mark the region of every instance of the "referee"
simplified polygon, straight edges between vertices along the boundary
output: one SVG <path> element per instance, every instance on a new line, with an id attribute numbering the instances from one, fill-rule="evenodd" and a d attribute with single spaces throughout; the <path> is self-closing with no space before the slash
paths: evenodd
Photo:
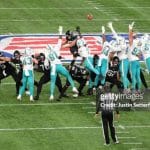
<path id="1" fill-rule="evenodd" d="M 102 124 L 102 128 L 104 136 L 105 141 L 104 145 L 109 146 L 110 142 L 109 133 L 109 128 L 110 130 L 111 137 L 114 143 L 116 144 L 120 143 L 119 142 L 116 136 L 115 129 L 113 123 L 113 112 L 115 108 L 117 108 L 117 103 L 116 105 L 115 100 L 113 94 L 114 93 L 110 93 L 110 89 L 109 86 L 105 85 L 107 86 L 101 87 L 101 86 L 97 89 L 96 96 L 96 114 L 97 116 L 100 110 L 101 112 Z M 116 109 L 117 116 L 118 114 L 119 116 L 119 112 L 118 109 Z"/>

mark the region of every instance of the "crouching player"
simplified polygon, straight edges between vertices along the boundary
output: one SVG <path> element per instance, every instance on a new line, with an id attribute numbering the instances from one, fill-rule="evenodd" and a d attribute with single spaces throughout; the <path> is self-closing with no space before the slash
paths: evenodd
<path id="1" fill-rule="evenodd" d="M 82 91 L 85 86 L 88 79 L 88 74 L 89 74 L 87 70 L 83 67 L 75 64 L 74 65 L 70 64 L 68 67 L 69 72 L 71 76 L 73 79 L 74 80 L 78 82 L 79 84 L 78 91 L 80 92 L 77 94 L 72 95 L 75 97 L 77 97 L 78 95 L 81 96 L 83 95 Z M 70 85 L 69 81 L 67 79 L 65 86 L 63 88 L 62 93 L 64 96 L 64 94 Z M 61 98 L 62 96 L 63 95 L 58 96 Z"/>

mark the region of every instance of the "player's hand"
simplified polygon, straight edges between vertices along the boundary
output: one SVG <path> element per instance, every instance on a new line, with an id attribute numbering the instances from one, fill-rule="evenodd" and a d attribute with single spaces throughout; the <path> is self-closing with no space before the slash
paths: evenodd
<path id="1" fill-rule="evenodd" d="M 113 28 L 112 23 L 113 22 L 108 22 L 107 27 L 108 25 L 108 28 L 112 29 Z"/>
<path id="2" fill-rule="evenodd" d="M 134 23 L 133 21 L 130 25 L 129 23 L 129 30 L 132 30 L 134 25 Z"/>
<path id="3" fill-rule="evenodd" d="M 103 26 L 101 27 L 102 33 L 103 34 L 105 34 L 105 27 Z"/>
<path id="4" fill-rule="evenodd" d="M 59 26 L 59 29 L 58 30 L 60 35 L 62 35 L 63 30 L 63 26 Z"/>

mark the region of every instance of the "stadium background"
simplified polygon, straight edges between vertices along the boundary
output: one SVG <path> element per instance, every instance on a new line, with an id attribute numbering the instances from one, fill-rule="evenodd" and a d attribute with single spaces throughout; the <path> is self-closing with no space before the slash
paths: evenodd
<path id="1" fill-rule="evenodd" d="M 121 118 L 115 122 L 119 139 L 121 143 L 118 145 L 112 145 L 108 148 L 103 145 L 103 138 L 101 128 L 101 123 L 99 118 L 94 118 L 95 107 L 92 103 L 96 100 L 92 97 L 87 96 L 76 99 L 64 99 L 60 102 L 55 101 L 52 103 L 48 103 L 49 84 L 45 85 L 40 100 L 35 103 L 30 103 L 26 95 L 21 103 L 16 100 L 14 81 L 10 78 L 7 79 L 2 81 L 0 85 L 0 147 L 4 150 L 41 150 L 56 149 L 73 150 L 87 150 L 110 149 L 115 150 L 140 149 L 149 150 L 150 146 L 149 140 L 150 126 L 149 116 L 150 118 L 149 108 L 142 110 L 121 111 Z M 131 0 L 133 1 L 125 0 L 113 0 L 77 0 L 79 1 L 71 0 L 64 0 L 60 1 L 56 0 L 31 0 L 4 0 L 0 2 L 0 28 L 1 38 L 5 36 L 12 36 L 14 37 L 19 34 L 27 35 L 28 34 L 56 34 L 60 24 L 64 27 L 64 32 L 69 29 L 74 30 L 76 26 L 80 26 L 82 33 L 94 34 L 99 35 L 101 31 L 100 29 L 102 25 L 106 25 L 108 21 L 112 21 L 117 32 L 124 33 L 128 33 L 128 24 L 135 20 L 135 32 L 140 33 L 149 33 L 150 17 L 150 0 Z M 90 13 L 95 17 L 90 22 L 86 17 Z M 144 101 L 149 101 L 149 93 L 145 93 Z M 37 73 L 36 72 L 35 77 L 38 80 L 42 74 Z M 3 44 L 1 39 L 0 43 L 0 49 L 3 50 L 1 44 Z M 149 76 L 145 73 L 148 83 L 149 81 Z M 106 27 L 106 33 L 110 32 Z M 70 95 L 70 97 L 72 92 L 68 91 Z M 62 79 L 64 83 L 66 81 Z"/>

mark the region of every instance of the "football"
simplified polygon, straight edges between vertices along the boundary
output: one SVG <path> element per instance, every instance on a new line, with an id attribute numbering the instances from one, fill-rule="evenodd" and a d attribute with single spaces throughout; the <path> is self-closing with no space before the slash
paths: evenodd
<path id="1" fill-rule="evenodd" d="M 93 19 L 93 15 L 91 14 L 87 14 L 87 18 L 88 20 L 92 20 Z"/>

